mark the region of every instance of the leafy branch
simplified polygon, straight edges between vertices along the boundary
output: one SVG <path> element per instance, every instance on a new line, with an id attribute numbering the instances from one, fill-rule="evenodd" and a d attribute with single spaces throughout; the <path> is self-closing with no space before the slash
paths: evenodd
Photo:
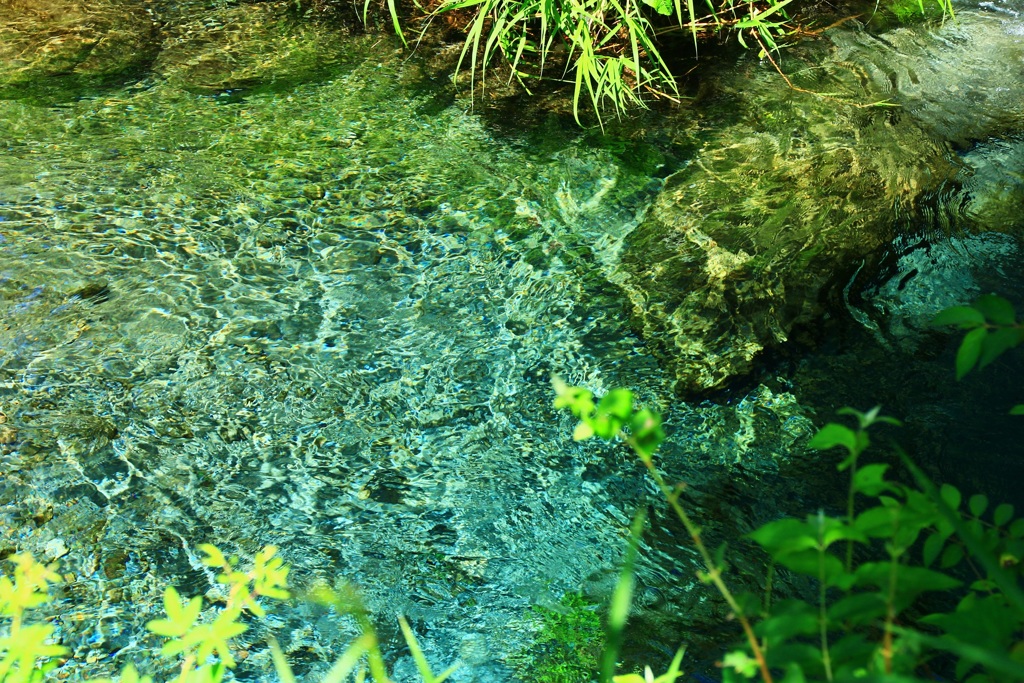
<path id="1" fill-rule="evenodd" d="M 705 568 L 698 576 L 702 582 L 714 584 L 741 625 L 764 683 L 772 683 L 773 679 L 762 648 L 755 634 L 750 620 L 734 595 L 723 580 L 724 562 L 715 559 L 702 540 L 700 528 L 689 516 L 679 502 L 679 497 L 684 489 L 682 485 L 670 486 L 653 462 L 653 455 L 665 438 L 660 415 L 647 409 L 633 411 L 633 393 L 625 389 L 614 389 L 606 393 L 595 405 L 592 393 L 586 389 L 571 387 L 556 376 L 552 380 L 556 394 L 554 406 L 559 409 L 567 408 L 580 420 L 574 431 L 573 437 L 577 442 L 595 436 L 608 440 L 620 437 L 633 449 L 686 529 L 702 558 Z"/>
<path id="2" fill-rule="evenodd" d="M 938 326 L 952 326 L 968 331 L 961 342 L 956 355 L 955 365 L 957 381 L 961 379 L 974 368 L 983 369 L 1008 350 L 1014 348 L 1024 342 L 1024 322 L 1018 321 L 1012 303 L 996 295 L 989 294 L 982 296 L 969 306 L 954 306 L 941 311 L 932 319 L 932 324 Z M 1018 405 L 1012 409 L 1011 414 L 1024 414 L 1024 405 Z"/>
<path id="3" fill-rule="evenodd" d="M 971 496 L 964 511 L 960 492 L 951 485 L 933 486 L 905 456 L 901 456 L 918 481 L 920 490 L 885 479 L 888 464 L 859 462 L 870 444 L 868 430 L 879 423 L 900 424 L 875 408 L 865 412 L 845 408 L 840 414 L 856 418 L 855 428 L 832 422 L 821 429 L 809 444 L 817 450 L 840 448 L 846 451 L 838 469 L 851 471 L 846 514 L 835 518 L 820 510 L 803 519 L 785 518 L 764 525 L 748 535 L 784 570 L 808 578 L 818 585 L 813 602 L 789 598 L 765 605 L 760 615 L 742 611 L 741 605 L 754 604 L 751 598 L 736 595 L 724 584 L 724 558 L 707 552 L 697 527 L 678 501 L 682 486 L 669 486 L 653 462 L 653 454 L 664 438 L 658 414 L 634 409 L 631 391 L 614 389 L 595 402 L 593 393 L 555 379 L 556 407 L 569 409 L 580 421 L 573 432 L 575 440 L 597 437 L 623 440 L 633 448 L 694 540 L 706 568 L 698 576 L 718 589 L 742 626 L 746 646 L 726 653 L 721 662 L 724 683 L 760 678 L 762 682 L 801 683 L 812 681 L 876 680 L 891 683 L 917 683 L 932 659 L 945 652 L 955 656 L 955 678 L 973 683 L 997 683 L 1024 678 L 1024 593 L 1020 588 L 1024 540 L 1024 519 L 1014 520 L 1013 506 L 999 505 L 988 519 L 988 499 L 981 495 Z M 634 528 L 627 562 L 610 610 L 616 624 L 625 625 L 623 595 L 628 595 L 640 528 Z M 924 593 L 961 591 L 955 610 L 919 617 L 912 608 Z M 945 573 L 964 562 L 977 579 L 965 587 L 960 579 Z M 643 679 L 635 675 L 613 677 L 616 683 L 638 683 L 655 680 L 649 671 Z M 855 563 L 854 545 L 862 547 L 865 560 Z M 669 681 L 680 673 L 678 657 L 670 671 Z"/>

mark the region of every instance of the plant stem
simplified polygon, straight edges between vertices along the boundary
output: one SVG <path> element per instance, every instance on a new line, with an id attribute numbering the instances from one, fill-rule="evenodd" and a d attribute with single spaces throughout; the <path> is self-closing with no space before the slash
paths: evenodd
<path id="1" fill-rule="evenodd" d="M 700 536 L 700 529 L 689 517 L 678 501 L 678 496 L 682 489 L 670 487 L 655 466 L 650 456 L 645 456 L 629 436 L 623 433 L 622 437 L 639 456 L 670 505 L 690 535 L 701 556 L 707 570 L 707 579 L 714 584 L 740 623 L 759 667 L 763 683 L 773 683 L 773 679 L 768 667 L 764 653 L 751 624 L 733 595 L 721 578 L 721 568 L 716 565 Z"/>
<path id="2" fill-rule="evenodd" d="M 853 459 L 850 468 L 850 485 L 848 491 L 848 495 L 846 517 L 846 523 L 852 527 L 854 520 L 854 511 L 855 493 L 854 486 L 857 469 L 857 459 L 859 452 L 853 452 Z M 846 554 L 845 567 L 847 572 L 852 572 L 853 554 L 853 538 L 848 538 L 846 545 Z"/>
<path id="3" fill-rule="evenodd" d="M 828 625 L 826 594 L 825 558 L 826 554 L 824 534 L 824 510 L 818 510 L 818 546 L 819 568 L 819 630 L 823 664 L 827 680 L 831 682 L 833 678 L 828 640 Z"/>
<path id="4" fill-rule="evenodd" d="M 886 674 L 892 674 L 893 642 L 893 626 L 895 619 L 895 594 L 898 576 L 898 555 L 893 554 L 891 562 L 887 600 L 882 652 L 885 671 Z"/>

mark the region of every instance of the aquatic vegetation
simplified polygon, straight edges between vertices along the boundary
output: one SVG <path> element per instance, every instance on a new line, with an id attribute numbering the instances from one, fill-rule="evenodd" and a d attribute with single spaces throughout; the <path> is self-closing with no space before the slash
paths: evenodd
<path id="1" fill-rule="evenodd" d="M 510 658 L 522 680 L 533 680 L 543 683 L 586 683 L 592 680 L 598 669 L 605 638 L 605 632 L 598 604 L 587 599 L 581 593 L 567 592 L 557 604 L 551 607 L 536 605 L 531 609 L 532 619 L 537 623 L 538 631 L 530 644 L 520 653 Z"/>

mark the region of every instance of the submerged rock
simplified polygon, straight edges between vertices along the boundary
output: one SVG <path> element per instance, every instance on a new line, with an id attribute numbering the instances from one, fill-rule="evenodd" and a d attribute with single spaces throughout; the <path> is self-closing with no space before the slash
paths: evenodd
<path id="1" fill-rule="evenodd" d="M 171 28 L 153 70 L 183 88 L 194 92 L 209 93 L 266 87 L 280 88 L 315 79 L 343 60 L 346 48 L 341 36 L 323 27 L 303 24 L 287 16 L 288 5 L 281 3 L 239 5 L 204 13 Z"/>
<path id="2" fill-rule="evenodd" d="M 810 331 L 827 311 L 827 294 L 841 291 L 866 256 L 893 239 L 901 225 L 919 214 L 921 203 L 961 181 L 963 162 L 953 154 L 951 143 L 1020 125 L 1019 95 L 1004 99 L 1005 65 L 999 60 L 1009 51 L 1024 49 L 1007 38 L 993 55 L 972 57 L 968 78 L 977 92 L 988 93 L 986 116 L 973 116 L 974 107 L 945 89 L 939 76 L 912 78 L 909 74 L 930 74 L 935 41 L 906 39 L 912 29 L 898 29 L 899 43 L 885 54 L 903 76 L 880 78 L 881 49 L 851 62 L 852 45 L 872 40 L 884 46 L 888 37 L 867 38 L 860 29 L 839 31 L 830 46 L 806 46 L 786 54 L 786 69 L 797 88 L 791 90 L 768 65 L 743 65 L 722 77 L 717 94 L 708 108 L 687 112 L 680 128 L 710 127 L 711 134 L 681 133 L 699 141 L 699 151 L 686 167 L 670 176 L 644 223 L 629 235 L 615 279 L 628 294 L 634 326 L 674 372 L 679 393 L 698 394 L 724 386 L 730 378 L 751 371 L 756 355 Z M 955 34 L 980 31 L 992 18 L 964 11 Z M 956 64 L 955 53 L 973 49 L 950 40 L 945 64 Z M 913 93 L 893 89 L 910 83 Z"/>
<path id="3" fill-rule="evenodd" d="M 36 95 L 40 88 L 54 88 L 59 92 L 89 87 L 117 77 L 151 61 L 159 47 L 158 26 L 142 4 L 123 0 L 8 0 L 0 6 L 0 96 L 16 96 Z"/>
<path id="4" fill-rule="evenodd" d="M 871 83 L 871 87 L 900 105 L 899 113 L 912 118 L 929 134 L 962 147 L 990 138 L 1018 132 L 1024 127 L 1024 81 L 1021 70 L 1024 65 L 1024 4 L 1017 0 L 999 0 L 984 3 L 978 8 L 958 8 L 956 20 L 898 28 L 876 35 L 866 31 L 835 31 L 830 36 L 836 48 L 834 59 L 836 63 L 854 63 L 859 66 L 861 78 Z"/>

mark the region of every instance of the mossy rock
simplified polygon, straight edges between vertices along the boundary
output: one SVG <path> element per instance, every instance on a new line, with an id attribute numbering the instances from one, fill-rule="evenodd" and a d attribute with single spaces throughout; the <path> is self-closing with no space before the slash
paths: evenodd
<path id="1" fill-rule="evenodd" d="M 73 97 L 84 89 L 119 80 L 143 68 L 152 60 L 159 48 L 159 28 L 142 4 L 123 0 L 6 0 L 0 8 L 0 97 L 22 97 L 55 100 Z"/>
<path id="2" fill-rule="evenodd" d="M 777 76 L 746 64 L 723 77 L 719 91 L 706 109 L 688 112 L 682 126 L 691 126 L 694 115 L 708 118 L 710 133 L 689 165 L 669 177 L 645 220 L 628 238 L 615 279 L 629 295 L 634 327 L 677 376 L 676 389 L 683 395 L 700 395 L 724 387 L 733 377 L 751 372 L 756 356 L 813 327 L 826 311 L 826 293 L 840 288 L 858 261 L 891 238 L 898 215 L 912 212 L 920 196 L 956 176 L 957 170 L 944 145 L 933 142 L 912 119 L 895 119 L 889 109 L 856 106 L 882 99 L 854 70 L 809 51 L 788 54 L 790 68 L 827 76 L 829 91 L 843 87 L 842 99 L 787 89 Z M 825 81 L 800 84 L 808 90 L 824 91 Z"/>
<path id="3" fill-rule="evenodd" d="M 200 93 L 213 93 L 242 89 L 278 90 L 300 83 L 323 78 L 345 62 L 349 52 L 344 35 L 327 27 L 302 24 L 290 16 L 287 5 L 275 3 L 236 6 L 217 10 L 171 28 L 154 68 L 155 72 L 185 90 Z"/>

